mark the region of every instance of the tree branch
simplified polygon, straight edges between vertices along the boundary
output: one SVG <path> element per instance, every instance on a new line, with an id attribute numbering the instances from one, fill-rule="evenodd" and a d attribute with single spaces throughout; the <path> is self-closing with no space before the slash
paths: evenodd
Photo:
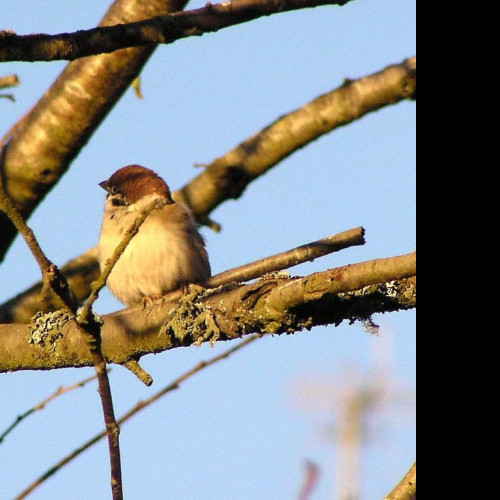
<path id="1" fill-rule="evenodd" d="M 59 270 L 46 256 L 42 250 L 33 232 L 15 206 L 6 191 L 4 185 L 4 162 L 8 144 L 4 149 L 0 151 L 0 214 L 4 213 L 14 225 L 17 231 L 21 234 L 37 263 L 40 269 L 43 279 L 43 285 L 41 293 L 42 301 L 46 291 L 51 290 L 57 298 L 58 302 L 58 307 L 65 307 L 72 311 L 74 310 L 73 304 L 68 285 L 64 277 Z"/>
<path id="2" fill-rule="evenodd" d="M 19 85 L 20 81 L 17 75 L 10 75 L 8 76 L 0 77 L 0 89 L 8 88 L 11 87 Z"/>
<path id="3" fill-rule="evenodd" d="M 95 57 L 76 60 L 68 66 L 31 112 L 13 127 L 0 143 L 1 148 L 12 136 L 13 146 L 6 161 L 6 189 L 23 217 L 27 219 L 38 204 L 66 171 L 71 162 L 115 103 L 136 77 L 156 46 L 149 42 L 141 47 L 123 48 L 119 54 L 102 54 Z M 141 2 L 137 0 L 117 0 L 99 26 L 105 27 L 138 21 L 182 9 L 185 4 L 185 0 L 170 0 L 167 5 L 160 0 Z M 203 30 L 205 23 L 215 29 L 226 11 L 233 11 L 232 16 L 242 22 L 253 18 L 254 4 L 260 5 L 260 15 L 266 15 L 279 10 L 282 3 L 271 0 L 256 2 L 252 0 L 236 0 L 237 7 L 226 2 L 218 6 L 206 7 L 207 14 L 200 26 Z M 0 213 L 0 263 L 16 235 L 15 229 Z M 286 0 L 282 11 L 324 3 L 343 5 L 352 0 Z M 2 32 L 0 39 L 0 55 L 18 37 L 10 32 Z M 166 16 L 168 26 L 173 17 Z M 93 99 L 94 95 L 99 95 L 100 99 Z"/>
<path id="4" fill-rule="evenodd" d="M 224 359 L 226 359 L 236 352 L 240 350 L 259 338 L 259 336 L 255 335 L 247 338 L 243 341 L 220 354 L 206 361 L 202 361 L 169 384 L 145 400 L 138 403 L 121 417 L 117 420 L 120 426 L 132 417 L 152 404 L 160 399 L 168 393 L 178 389 L 182 383 L 204 369 Z M 63 467 L 106 436 L 106 430 L 104 430 L 79 447 L 50 468 L 29 486 L 19 495 L 15 497 L 15 500 L 21 500 L 34 490 Z"/>
<path id="5" fill-rule="evenodd" d="M 113 52 L 120 49 L 155 44 L 170 44 L 182 38 L 201 35 L 277 13 L 326 5 L 344 5 L 353 0 L 232 0 L 213 5 L 208 3 L 204 8 L 151 18 L 143 21 L 55 35 L 40 34 L 19 36 L 11 32 L 0 33 L 0 62 L 17 61 L 39 61 L 74 60 L 83 57 Z"/>
<path id="6" fill-rule="evenodd" d="M 206 282 L 206 287 L 216 287 L 236 281 L 242 282 L 257 278 L 267 273 L 276 272 L 320 257 L 353 246 L 365 244 L 364 236 L 365 232 L 363 228 L 359 227 L 307 244 L 285 252 L 250 263 L 212 277 Z M 61 269 L 70 284 L 74 284 L 78 291 L 71 289 L 73 296 L 78 295 L 83 303 L 89 292 L 85 296 L 81 291 L 84 287 L 86 292 L 91 287 L 93 282 L 99 278 L 99 267 L 97 261 L 97 248 L 95 248 Z M 0 307 L 0 323 L 28 323 L 33 316 L 42 309 L 38 297 L 43 284 L 39 283 L 29 290 L 6 303 Z M 80 265 L 85 269 L 85 286 L 81 287 L 81 282 L 76 281 L 74 271 L 79 269 Z M 53 311 L 57 309 L 57 302 L 48 303 L 47 297 L 43 304 L 46 308 L 43 312 Z M 175 292 L 169 296 L 171 300 L 176 300 L 181 295 Z M 77 271 L 76 278 L 80 277 Z"/>
<path id="7" fill-rule="evenodd" d="M 231 151 L 209 164 L 204 171 L 176 194 L 176 199 L 189 206 L 198 221 L 217 230 L 221 227 L 209 219 L 209 214 L 226 200 L 239 198 L 250 183 L 270 170 L 284 159 L 321 136 L 350 123 L 371 112 L 376 111 L 383 107 L 397 103 L 416 95 L 416 57 L 404 61 L 400 64 L 389 66 L 381 71 L 356 80 L 346 80 L 342 86 L 317 98 L 298 109 L 280 118 L 255 135 L 244 141 Z"/>
<path id="8" fill-rule="evenodd" d="M 40 202 L 66 171 L 71 163 L 121 96 L 140 72 L 154 50 L 154 44 L 145 47 L 126 49 L 114 54 L 107 54 L 75 61 L 69 64 L 30 112 L 19 121 L 0 141 L 0 148 L 10 141 L 9 151 L 5 163 L 5 187 L 15 206 L 26 220 Z M 154 16 L 182 10 L 186 0 L 115 0 L 99 26 L 107 26 L 143 20 Z M 11 222 L 0 212 L 0 263 L 17 233 Z"/>
<path id="9" fill-rule="evenodd" d="M 20 81 L 18 77 L 15 75 L 11 75 L 4 77 L 0 77 L 0 89 L 2 89 L 12 87 L 19 85 Z M 14 102 L 15 100 L 14 95 L 10 94 L 0 94 L 0 98 L 6 98 Z"/>
<path id="10" fill-rule="evenodd" d="M 234 284 L 214 289 L 200 291 L 198 287 L 192 287 L 191 294 L 176 302 L 167 302 L 152 305 L 144 310 L 140 307 L 127 309 L 103 317 L 102 336 L 102 352 L 108 362 L 122 364 L 130 359 L 139 359 L 142 355 L 208 341 L 229 340 L 253 333 L 290 333 L 326 324 L 339 324 L 345 320 L 366 319 L 373 313 L 408 309 L 416 306 L 416 254 L 375 260 L 334 269 L 300 278 L 275 277 L 270 276 L 248 285 Z M 2 348 L 0 352 L 0 372 L 21 370 L 87 366 L 92 364 L 88 351 L 73 323 L 61 311 L 46 315 L 41 315 L 30 325 L 0 325 Z"/>
<path id="11" fill-rule="evenodd" d="M 38 282 L 25 291 L 14 297 L 0 306 L 0 324 L 5 323 L 28 323 L 33 316 L 39 311 L 46 312 L 57 310 L 57 298 L 50 290 L 44 298 L 44 302 L 42 304 L 39 299 L 43 284 L 42 282 Z M 59 269 L 67 281 L 74 300 L 76 304 L 82 304 L 91 292 L 92 283 L 99 277 L 100 273 L 98 260 L 98 247 L 94 247 L 85 253 L 69 262 Z"/>
<path id="12" fill-rule="evenodd" d="M 403 479 L 398 484 L 392 491 L 390 494 L 386 496 L 384 500 L 416 500 L 417 483 L 416 478 L 416 462 L 415 462 Z"/>
<path id="13" fill-rule="evenodd" d="M 37 411 L 44 409 L 47 404 L 61 395 L 78 388 L 84 387 L 88 383 L 92 381 L 98 379 L 96 375 L 83 380 L 77 383 L 64 387 L 60 387 L 51 395 L 22 414 L 18 416 L 15 420 L 5 431 L 0 434 L 0 445 L 8 434 L 9 434 L 25 419 L 29 416 Z"/>
<path id="14" fill-rule="evenodd" d="M 8 150 L 6 146 L 0 153 L 0 209 L 6 214 L 23 237 L 37 262 L 42 273 L 44 285 L 42 291 L 42 298 L 45 294 L 44 290 L 52 290 L 60 301 L 63 311 L 67 315 L 80 337 L 86 340 L 98 380 L 99 391 L 108 438 L 109 452 L 111 471 L 111 483 L 113 500 L 123 500 L 123 495 L 120 448 L 119 443 L 119 427 L 115 419 L 112 395 L 105 359 L 102 352 L 101 323 L 95 318 L 92 308 L 100 290 L 105 286 L 107 277 L 130 241 L 137 233 L 147 217 L 157 206 L 157 201 L 152 202 L 148 208 L 136 219 L 111 258 L 107 262 L 101 277 L 93 286 L 91 295 L 77 315 L 67 282 L 57 267 L 46 256 L 39 245 L 34 234 L 14 205 L 4 188 L 3 175 L 5 154 Z"/>
<path id="15" fill-rule="evenodd" d="M 220 226 L 209 219 L 210 213 L 224 201 L 241 196 L 247 186 L 292 153 L 320 136 L 347 124 L 368 113 L 416 95 L 416 59 L 412 58 L 397 65 L 391 65 L 381 71 L 357 80 L 351 81 L 279 119 L 223 156 L 215 160 L 198 176 L 180 190 L 174 194 L 174 198 L 190 207 L 198 221 L 218 230 Z M 80 257 L 70 262 L 61 269 L 67 277 L 76 302 L 81 303 L 90 293 L 90 286 L 99 273 L 95 247 Z M 40 308 L 35 299 L 38 285 L 34 286 L 0 306 L 0 323 L 15 322 L 27 322 Z M 0 218 L 0 236 L 2 231 Z"/>

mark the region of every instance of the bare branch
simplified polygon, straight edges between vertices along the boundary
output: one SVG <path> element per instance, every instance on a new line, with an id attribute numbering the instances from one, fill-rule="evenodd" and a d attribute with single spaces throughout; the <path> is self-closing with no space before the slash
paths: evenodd
<path id="1" fill-rule="evenodd" d="M 353 0 L 232 0 L 213 5 L 208 3 L 204 8 L 155 17 L 144 21 L 137 22 L 55 35 L 38 34 L 34 35 L 18 36 L 12 33 L 0 38 L 0 62 L 17 61 L 39 61 L 74 60 L 83 57 L 113 52 L 120 49 L 156 44 L 170 44 L 182 38 L 201 35 L 277 13 L 326 5 L 344 5 Z"/>
<path id="2" fill-rule="evenodd" d="M 405 476 L 389 495 L 386 496 L 384 500 L 416 500 L 416 493 L 417 489 L 416 482 L 416 462 L 413 465 Z"/>
<path id="3" fill-rule="evenodd" d="M 221 227 L 209 218 L 211 211 L 228 199 L 239 197 L 250 183 L 260 177 L 286 157 L 309 142 L 368 113 L 416 95 L 416 59 L 409 59 L 398 65 L 392 65 L 377 73 L 345 84 L 340 88 L 318 98 L 301 108 L 281 118 L 209 165 L 200 175 L 174 194 L 174 198 L 190 207 L 198 221 L 217 230 Z M 90 284 L 99 276 L 95 248 L 61 268 L 69 281 L 75 300 L 80 304 L 90 293 Z M 38 284 L 30 289 L 0 306 L 0 323 L 15 322 L 27 322 L 40 308 L 34 299 Z M 2 236 L 2 225 L 0 216 L 0 232 Z"/>
<path id="4" fill-rule="evenodd" d="M 10 140 L 9 150 L 5 163 L 5 187 L 19 212 L 26 219 L 66 171 L 73 160 L 121 96 L 140 72 L 154 50 L 154 44 L 139 48 L 124 49 L 116 54 L 109 54 L 78 60 L 70 63 L 30 112 L 21 119 L 0 141 L 0 149 Z M 185 4 L 185 0 L 115 0 L 99 26 L 107 26 L 136 21 L 181 10 Z M 0 213 L 0 263 L 17 233 L 16 229 L 9 220 Z"/>
<path id="5" fill-rule="evenodd" d="M 290 333 L 326 324 L 339 324 L 345 320 L 367 319 L 373 313 L 408 309 L 416 307 L 416 254 L 375 260 L 295 278 L 269 276 L 249 285 L 233 285 L 207 290 L 192 286 L 190 294 L 179 301 L 158 303 L 144 309 L 137 307 L 123 310 L 103 317 L 102 336 L 102 352 L 108 362 L 122 364 L 131 359 L 137 359 L 146 354 L 209 341 L 229 340 L 253 333 Z M 59 312 L 41 316 L 29 325 L 0 325 L 0 333 L 3 344 L 0 353 L 0 372 L 30 369 L 49 369 L 66 367 L 88 366 L 92 364 L 88 351 L 72 321 Z"/>
<path id="6" fill-rule="evenodd" d="M 92 305 L 97 298 L 99 290 L 105 285 L 107 277 L 126 246 L 137 232 L 140 226 L 155 207 L 156 202 L 138 218 L 139 222 L 134 225 L 125 237 L 123 242 L 115 252 L 103 273 L 103 278 L 93 290 L 91 296 L 76 319 L 76 307 L 72 300 L 67 282 L 57 267 L 46 256 L 39 245 L 36 237 L 12 202 L 3 185 L 3 171 L 5 154 L 8 150 L 6 146 L 0 153 L 0 208 L 9 218 L 23 237 L 37 262 L 42 273 L 44 284 L 42 291 L 42 297 L 45 290 L 52 290 L 60 300 L 63 307 L 80 335 L 87 340 L 90 353 L 97 377 L 103 412 L 108 436 L 109 452 L 111 468 L 111 481 L 113 500 L 123 500 L 121 465 L 121 460 L 119 444 L 119 428 L 115 418 L 111 391 L 106 364 L 102 351 L 101 326 L 92 313 Z"/>
<path id="7" fill-rule="evenodd" d="M 205 288 L 216 288 L 234 283 L 241 283 L 250 281 L 268 274 L 276 273 L 289 268 L 341 250 L 346 248 L 365 244 L 364 236 L 365 232 L 364 228 L 360 227 L 331 236 L 316 241 L 281 253 L 273 255 L 221 273 L 211 277 L 203 284 Z M 177 300 L 182 297 L 182 290 L 177 290 L 166 295 L 163 300 L 172 302 Z"/>
<path id="8" fill-rule="evenodd" d="M 213 277 L 207 282 L 207 287 L 216 287 L 236 281 L 247 281 L 257 278 L 266 273 L 276 272 L 320 257 L 349 247 L 364 244 L 364 229 L 360 227 L 331 236 L 280 254 L 274 255 L 220 274 Z M 99 273 L 99 267 L 97 261 L 97 248 L 93 248 L 81 257 L 70 263 L 62 269 L 70 284 L 73 296 L 81 297 L 81 302 L 85 300 L 94 281 L 98 279 Z M 42 285 L 39 283 L 20 295 L 0 306 L 0 323 L 28 323 L 33 316 L 41 309 L 37 298 Z M 179 295 L 169 295 L 171 300 L 175 300 Z M 77 272 L 81 266 L 83 270 L 82 275 Z M 56 309 L 55 303 L 51 303 L 52 307 L 52 311 Z"/>
<path id="9" fill-rule="evenodd" d="M 257 278 L 269 273 L 273 273 L 307 262 L 311 262 L 320 257 L 354 246 L 365 245 L 365 230 L 361 226 L 338 234 L 321 239 L 311 243 L 300 246 L 294 249 L 259 260 L 243 266 L 238 267 L 215 276 L 209 279 L 205 285 L 209 288 L 213 288 L 235 282 L 246 282 Z"/>
<path id="10" fill-rule="evenodd" d="M 204 369 L 230 356 L 248 345 L 259 338 L 259 334 L 247 338 L 235 346 L 212 358 L 207 361 L 203 361 L 199 363 L 193 368 L 189 370 L 146 400 L 138 402 L 134 407 L 118 419 L 118 424 L 121 425 L 138 413 L 160 399 L 168 393 L 179 388 L 182 383 Z M 106 436 L 106 431 L 104 430 L 79 447 L 50 468 L 19 495 L 14 500 L 19 500 L 23 499 L 34 490 L 63 467 Z"/>
<path id="11" fill-rule="evenodd" d="M 51 395 L 33 407 L 17 417 L 13 423 L 0 435 L 0 444 L 2 443 L 6 436 L 12 432 L 21 422 L 29 416 L 37 411 L 44 409 L 47 404 L 61 395 L 71 391 L 78 388 L 84 387 L 88 383 L 94 380 L 98 377 L 94 375 L 83 380 L 77 383 L 64 387 L 60 387 Z"/>
<path id="12" fill-rule="evenodd" d="M 215 160 L 197 177 L 175 194 L 176 199 L 189 206 L 199 222 L 218 230 L 220 226 L 209 219 L 209 214 L 225 200 L 239 198 L 250 183 L 264 174 L 284 159 L 321 136 L 350 123 L 371 112 L 415 96 L 416 92 L 416 57 L 395 65 L 389 66 L 381 71 L 357 80 L 348 80 L 339 88 L 317 98 L 298 109 L 280 118 L 221 157 Z"/>
<path id="13" fill-rule="evenodd" d="M 42 250 L 33 232 L 15 206 L 5 189 L 3 180 L 4 176 L 4 162 L 6 154 L 8 150 L 8 143 L 4 149 L 0 151 L 0 213 L 4 212 L 14 225 L 17 230 L 22 236 L 39 266 L 43 278 L 42 299 L 46 290 L 52 290 L 59 300 L 59 307 L 66 307 L 72 312 L 74 309 L 67 282 L 56 266 L 48 259 Z"/>
<path id="14" fill-rule="evenodd" d="M 11 87 L 19 85 L 20 81 L 18 77 L 15 75 L 11 75 L 4 77 L 0 77 L 0 89 L 8 88 Z M 5 98 L 10 100 L 15 103 L 15 98 L 13 94 L 0 94 L 0 98 Z"/>
<path id="15" fill-rule="evenodd" d="M 0 89 L 2 89 L 12 87 L 19 85 L 20 81 L 17 75 L 8 75 L 10 76 L 0 77 Z"/>
<path id="16" fill-rule="evenodd" d="M 46 312 L 57 310 L 57 297 L 49 291 L 45 297 L 43 304 L 39 301 L 40 294 L 43 286 L 43 282 L 38 282 L 25 291 L 14 297 L 0 306 L 0 324 L 5 323 L 28 323 L 33 316 L 39 311 Z M 68 283 L 74 300 L 76 304 L 82 304 L 91 292 L 92 283 L 100 276 L 99 265 L 97 258 L 98 252 L 98 247 L 94 247 L 85 253 L 69 262 L 64 266 L 60 268 L 61 273 L 64 275 Z"/>

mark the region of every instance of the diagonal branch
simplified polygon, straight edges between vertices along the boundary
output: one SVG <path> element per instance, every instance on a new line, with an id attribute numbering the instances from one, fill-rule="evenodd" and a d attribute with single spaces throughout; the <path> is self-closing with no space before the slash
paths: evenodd
<path id="1" fill-rule="evenodd" d="M 170 44 L 182 38 L 201 35 L 277 13 L 328 5 L 344 5 L 353 0 L 232 0 L 213 5 L 209 1 L 204 8 L 160 16 L 137 22 L 55 35 L 40 34 L 19 36 L 11 32 L 0 32 L 0 62 L 17 61 L 39 61 L 74 60 L 83 57 L 113 52 L 120 49 L 156 44 Z"/>
<path id="2" fill-rule="evenodd" d="M 199 222 L 208 225 L 217 230 L 219 225 L 209 220 L 208 215 L 224 201 L 240 197 L 248 185 L 290 155 L 323 135 L 348 124 L 371 112 L 416 96 L 416 58 L 410 58 L 399 64 L 389 66 L 381 71 L 356 80 L 346 80 L 342 86 L 321 96 L 280 118 L 255 135 L 244 141 L 231 151 L 209 164 L 203 172 L 177 193 L 177 199 L 189 206 Z"/>
<path id="3" fill-rule="evenodd" d="M 38 311 L 48 312 L 57 309 L 57 298 L 53 292 L 49 291 L 44 298 L 44 303 L 42 304 L 39 299 L 43 284 L 42 282 L 38 282 L 28 289 L 9 300 L 0 306 L 0 324 L 5 323 L 28 323 L 31 317 L 35 315 Z M 59 269 L 67 281 L 75 303 L 82 304 L 89 295 L 91 291 L 92 284 L 100 275 L 98 259 L 98 248 L 94 247 L 82 255 L 72 260 Z"/>
<path id="4" fill-rule="evenodd" d="M 78 388 L 84 387 L 88 383 L 96 379 L 98 377 L 94 375 L 74 384 L 64 387 L 60 387 L 51 395 L 22 414 L 18 416 L 15 420 L 5 431 L 0 434 L 0 445 L 6 437 L 24 420 L 29 416 L 38 411 L 44 409 L 47 404 L 61 395 L 71 391 Z"/>
<path id="5" fill-rule="evenodd" d="M 108 439 L 111 474 L 112 500 L 122 500 L 123 496 L 122 483 L 121 460 L 119 441 L 119 427 L 115 418 L 111 388 L 106 363 L 102 350 L 101 323 L 95 318 L 92 308 L 112 269 L 133 237 L 137 234 L 141 226 L 149 215 L 158 205 L 157 200 L 153 201 L 134 222 L 106 264 L 101 276 L 94 285 L 90 296 L 76 316 L 76 307 L 73 302 L 66 280 L 57 267 L 46 256 L 39 245 L 34 234 L 14 205 L 4 188 L 3 179 L 3 171 L 5 154 L 8 149 L 4 148 L 0 153 L 0 210 L 6 214 L 23 237 L 37 262 L 43 275 L 44 287 L 41 294 L 44 295 L 44 290 L 52 290 L 58 298 L 63 308 L 63 313 L 67 315 L 80 337 L 86 340 L 96 373 Z"/>
<path id="6" fill-rule="evenodd" d="M 256 335 L 247 338 L 238 344 L 218 355 L 206 361 L 202 361 L 169 384 L 145 400 L 137 402 L 137 404 L 118 419 L 118 423 L 120 426 L 132 417 L 157 401 L 167 394 L 179 388 L 182 383 L 199 372 L 228 357 L 245 347 L 260 337 Z M 20 500 L 24 498 L 63 467 L 106 436 L 106 430 L 99 433 L 59 461 L 58 463 L 51 467 L 20 494 L 14 500 Z"/>
<path id="7" fill-rule="evenodd" d="M 125 49 L 116 53 L 81 59 L 70 63 L 30 112 L 19 121 L 0 141 L 0 149 L 10 140 L 10 145 L 5 164 L 5 188 L 22 216 L 26 219 L 66 171 L 71 163 L 115 104 L 140 72 L 154 50 L 154 44 L 145 47 Z M 143 20 L 154 16 L 182 10 L 186 2 L 182 0 L 115 0 L 99 26 L 107 26 Z M 17 233 L 10 220 L 0 213 L 0 263 Z"/>
<path id="8" fill-rule="evenodd" d="M 226 200 L 239 197 L 250 183 L 278 164 L 281 160 L 320 136 L 350 123 L 366 114 L 416 95 L 416 58 L 411 58 L 400 64 L 389 66 L 381 71 L 357 80 L 353 80 L 279 119 L 226 154 L 212 162 L 202 173 L 174 195 L 177 200 L 190 207 L 199 221 L 219 230 L 219 225 L 209 219 L 210 212 Z M 89 295 L 91 283 L 98 277 L 98 271 L 95 247 L 62 268 L 69 282 L 75 299 L 80 303 Z M 38 284 L 0 306 L 0 323 L 15 322 L 26 322 L 40 309 L 35 299 Z"/>
<path id="9" fill-rule="evenodd" d="M 56 266 L 50 261 L 42 250 L 35 235 L 15 206 L 7 192 L 4 186 L 4 164 L 6 152 L 8 151 L 7 145 L 0 153 L 0 214 L 5 214 L 23 237 L 39 267 L 43 278 L 43 286 L 41 291 L 42 301 L 48 290 L 52 291 L 57 299 L 59 307 L 68 308 L 71 312 L 74 308 L 68 285 L 64 277 Z"/>
<path id="10" fill-rule="evenodd" d="M 98 56 L 76 60 L 69 65 L 31 112 L 18 123 L 13 128 L 0 143 L 1 148 L 12 135 L 13 147 L 7 158 L 6 188 L 25 220 L 65 172 L 73 160 L 115 103 L 137 76 L 156 46 L 149 42 L 138 47 L 124 48 L 117 54 L 102 54 Z M 221 15 L 228 10 L 240 22 L 254 18 L 255 5 L 260 6 L 257 17 L 275 12 L 329 3 L 342 5 L 352 0 L 287 0 L 283 2 L 275 0 L 236 0 L 237 7 L 226 2 L 217 7 L 205 7 L 207 14 L 201 28 L 211 25 L 214 30 L 227 15 Z M 182 0 L 171 0 L 166 4 L 159 0 L 144 2 L 137 0 L 117 0 L 101 23 L 102 27 L 139 21 L 170 12 L 182 10 L 186 2 Z M 0 262 L 16 235 L 15 228 L 0 215 Z M 16 35 L 9 32 L 0 32 L 0 52 L 16 39 Z M 172 25 L 171 17 L 166 17 L 168 25 Z M 197 31 L 189 27 L 186 32 Z"/>
<path id="11" fill-rule="evenodd" d="M 383 499 L 386 500 L 416 500 L 417 482 L 416 461 L 397 486 Z"/>
<path id="12" fill-rule="evenodd" d="M 247 285 L 234 284 L 214 289 L 204 290 L 192 289 L 192 293 L 179 301 L 159 303 L 144 309 L 140 307 L 127 309 L 103 317 L 102 336 L 102 351 L 107 361 L 122 364 L 130 359 L 137 359 L 146 354 L 209 341 L 228 340 L 254 333 L 291 333 L 315 326 L 369 318 L 372 313 L 409 309 L 416 307 L 416 254 L 375 260 L 334 269 L 302 277 L 267 276 L 257 282 Z M 50 369 L 66 367 L 89 366 L 93 362 L 72 321 L 59 312 L 41 316 L 31 325 L 0 325 L 0 334 L 3 344 L 0 353 L 0 372 L 30 369 Z"/>
<path id="13" fill-rule="evenodd" d="M 364 236 L 365 232 L 364 228 L 359 227 L 301 246 L 291 250 L 250 263 L 212 277 L 207 283 L 207 287 L 216 287 L 236 281 L 243 282 L 258 278 L 264 274 L 275 272 L 291 267 L 352 246 L 365 244 Z M 0 306 L 0 323 L 28 323 L 33 316 L 40 310 L 40 303 L 38 299 L 42 284 L 37 284 L 25 293 Z M 85 270 L 85 281 L 89 287 L 93 287 L 93 282 L 99 278 L 99 267 L 97 261 L 97 248 L 94 248 L 82 257 L 62 268 L 62 272 L 68 277 L 68 282 L 78 290 L 82 288 L 75 277 L 73 271 L 82 265 Z M 44 304 L 46 308 L 43 312 L 53 311 L 57 309 L 57 302 L 48 303 L 47 296 Z M 168 296 L 174 301 L 181 295 L 175 292 Z M 79 294 L 82 303 L 88 295 Z M 74 297 L 76 291 L 71 287 Z"/>

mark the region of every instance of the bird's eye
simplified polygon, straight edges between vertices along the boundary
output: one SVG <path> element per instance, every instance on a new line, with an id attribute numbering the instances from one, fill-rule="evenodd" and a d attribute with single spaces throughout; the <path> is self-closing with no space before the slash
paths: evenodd
<path id="1" fill-rule="evenodd" d="M 114 186 L 110 186 L 109 190 L 110 194 L 114 195 L 118 193 L 118 191 L 116 187 Z"/>
<path id="2" fill-rule="evenodd" d="M 128 201 L 127 200 L 123 195 L 119 194 L 114 194 L 111 199 L 111 202 L 113 206 L 125 206 L 129 205 Z"/>

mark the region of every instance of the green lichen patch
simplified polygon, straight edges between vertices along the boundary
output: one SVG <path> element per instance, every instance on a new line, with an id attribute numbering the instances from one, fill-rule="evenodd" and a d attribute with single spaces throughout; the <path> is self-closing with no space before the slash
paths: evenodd
<path id="1" fill-rule="evenodd" d="M 39 312 L 31 318 L 31 322 L 27 334 L 29 343 L 42 348 L 47 349 L 51 352 L 55 351 L 57 347 L 57 340 L 64 337 L 62 329 L 67 322 L 74 320 L 74 316 L 66 310 L 57 310 L 57 311 L 45 314 Z"/>
<path id="2" fill-rule="evenodd" d="M 176 306 L 169 311 L 168 317 L 160 329 L 160 334 L 173 335 L 181 344 L 185 344 L 191 341 L 197 345 L 209 340 L 213 345 L 220 337 L 221 331 L 217 324 L 215 315 L 210 306 L 203 304 L 201 300 L 211 294 L 212 290 L 206 290 L 201 287 L 194 285 L 190 285 L 188 294 L 183 295 Z"/>

